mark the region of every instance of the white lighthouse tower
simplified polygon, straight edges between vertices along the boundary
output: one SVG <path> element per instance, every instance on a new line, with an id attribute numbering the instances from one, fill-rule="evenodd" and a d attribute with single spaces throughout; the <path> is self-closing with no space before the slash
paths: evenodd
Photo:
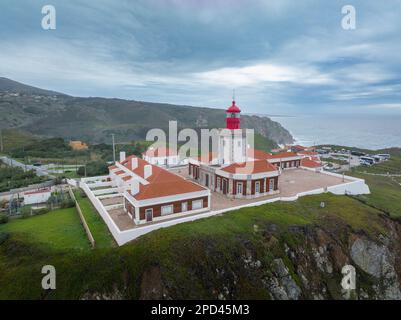
<path id="1" fill-rule="evenodd" d="M 245 130 L 240 128 L 240 115 L 241 111 L 233 98 L 232 104 L 226 111 L 227 115 L 226 120 L 226 128 L 220 130 L 219 134 L 218 145 L 218 160 L 220 165 L 228 165 L 235 162 L 244 162 L 247 158 L 246 153 L 247 149 L 246 134 Z"/>

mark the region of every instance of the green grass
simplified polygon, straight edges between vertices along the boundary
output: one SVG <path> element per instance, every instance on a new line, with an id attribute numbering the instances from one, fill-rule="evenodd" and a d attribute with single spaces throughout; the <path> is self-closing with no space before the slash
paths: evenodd
<path id="1" fill-rule="evenodd" d="M 369 173 L 384 174 L 390 173 L 391 174 L 401 174 L 401 162 L 400 158 L 394 157 L 392 159 L 369 167 L 358 167 L 348 174 L 364 179 L 370 188 L 371 194 L 367 195 L 361 195 L 356 198 L 371 206 L 379 209 L 387 213 L 394 218 L 401 218 L 401 177 L 393 177 L 367 174 L 361 171 L 365 170 Z"/>
<path id="2" fill-rule="evenodd" d="M 373 207 L 375 207 L 387 213 L 392 217 L 397 218 L 401 218 L 401 178 L 395 178 L 383 176 L 374 176 L 361 173 L 355 172 L 351 174 L 357 177 L 365 179 L 366 182 L 370 188 L 371 194 L 367 195 L 362 195 L 355 197 L 358 199 Z"/>
<path id="3" fill-rule="evenodd" d="M 96 210 L 91 203 L 89 199 L 83 196 L 80 191 L 76 190 L 74 194 L 79 204 L 83 214 L 96 243 L 96 248 L 106 248 L 116 246 L 115 242 L 106 225 Z"/>
<path id="4" fill-rule="evenodd" d="M 4 152 L 7 152 L 12 149 L 18 147 L 22 148 L 38 140 L 38 138 L 29 133 L 28 133 L 14 129 L 3 129 L 2 132 L 3 136 L 4 148 Z"/>
<path id="5" fill-rule="evenodd" d="M 90 249 L 90 245 L 80 221 L 78 214 L 75 208 L 70 208 L 52 211 L 46 214 L 31 217 L 24 219 L 15 219 L 6 224 L 0 226 L 0 232 L 7 232 L 30 243 L 38 244 L 56 250 L 76 249 L 81 250 L 86 250 Z"/>
<path id="6" fill-rule="evenodd" d="M 382 174 L 400 174 L 401 176 L 401 158 L 393 157 L 392 158 L 386 161 L 370 166 L 361 166 L 356 168 L 356 171 L 364 173 L 365 172 L 369 173 Z"/>
<path id="7" fill-rule="evenodd" d="M 363 232 L 376 235 L 386 233 L 385 225 L 380 216 L 381 212 L 349 197 L 329 194 L 312 196 L 304 197 L 295 202 L 274 203 L 251 208 L 247 208 L 212 217 L 157 230 L 121 247 L 107 248 L 107 241 L 104 247 L 94 250 L 72 250 L 68 248 L 90 248 L 76 214 L 71 209 L 15 222 L 2 226 L 0 230 L 12 233 L 11 238 L 0 245 L 0 299 L 23 298 L 79 299 L 86 292 L 112 292 L 116 287 L 123 292 L 125 298 L 139 299 L 141 292 L 141 283 L 144 273 L 156 266 L 162 270 L 164 284 L 169 284 L 169 293 L 178 298 L 203 299 L 211 298 L 209 284 L 219 286 L 223 285 L 216 272 L 217 268 L 227 268 L 241 275 L 237 289 L 236 298 L 269 298 L 254 279 L 248 277 L 241 258 L 251 246 L 259 259 L 267 262 L 276 257 L 285 257 L 283 242 L 289 245 L 303 244 L 303 234 L 291 231 L 290 227 L 308 228 L 317 225 L 332 231 L 342 226 L 358 232 Z M 55 265 L 57 272 L 57 290 L 45 294 L 40 286 L 41 276 L 40 269 L 45 264 Z M 266 233 L 275 224 L 275 243 L 267 241 Z M 87 217 L 89 209 L 84 198 L 79 199 Z M 97 232 L 91 220 L 90 226 L 95 237 L 99 234 L 104 235 L 104 230 Z M 27 237 L 22 238 L 13 233 L 27 232 Z M 319 207 L 322 200 L 326 204 L 324 208 Z M 39 247 L 36 242 L 48 244 Z"/>

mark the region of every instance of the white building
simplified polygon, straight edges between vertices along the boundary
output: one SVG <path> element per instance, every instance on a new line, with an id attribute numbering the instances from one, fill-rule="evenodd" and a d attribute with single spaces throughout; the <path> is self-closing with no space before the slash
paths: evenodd
<path id="1" fill-rule="evenodd" d="M 146 152 L 142 153 L 142 157 L 143 159 L 151 164 L 155 165 L 164 166 L 176 166 L 180 164 L 180 160 L 179 156 L 176 151 L 171 148 L 160 147 L 154 148 L 155 147 L 150 147 Z"/>
<path id="2" fill-rule="evenodd" d="M 45 188 L 47 189 L 43 189 L 32 191 L 30 191 L 24 192 L 24 205 L 33 205 L 46 203 L 51 196 L 51 192 L 52 193 L 50 188 Z"/>

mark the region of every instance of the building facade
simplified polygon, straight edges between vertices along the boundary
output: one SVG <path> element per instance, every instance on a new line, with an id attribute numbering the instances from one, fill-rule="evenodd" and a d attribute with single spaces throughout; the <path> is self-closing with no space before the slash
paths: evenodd
<path id="1" fill-rule="evenodd" d="M 293 157 L 293 155 L 285 155 L 285 159 L 277 158 L 270 155 L 269 160 L 264 157 L 268 154 L 261 151 L 248 148 L 247 133 L 245 129 L 241 129 L 240 122 L 240 110 L 234 100 L 231 106 L 227 109 L 226 128 L 219 129 L 218 136 L 217 152 L 189 159 L 188 170 L 189 176 L 195 181 L 215 192 L 217 192 L 231 198 L 254 198 L 271 194 L 275 194 L 279 192 L 279 181 L 280 167 L 299 166 L 298 157 Z"/>
<path id="2" fill-rule="evenodd" d="M 109 175 L 113 187 L 117 188 L 119 194 L 123 195 L 124 210 L 131 219 L 138 225 L 184 216 L 186 215 L 199 213 L 210 210 L 210 190 L 194 182 L 189 181 L 175 174 L 135 156 L 125 157 L 125 153 L 121 153 L 119 161 L 109 168 Z"/>

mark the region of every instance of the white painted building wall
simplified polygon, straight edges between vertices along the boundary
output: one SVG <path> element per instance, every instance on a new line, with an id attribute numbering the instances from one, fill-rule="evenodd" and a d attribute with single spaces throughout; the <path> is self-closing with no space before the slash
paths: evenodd
<path id="1" fill-rule="evenodd" d="M 48 201 L 48 200 L 51 196 L 51 191 L 43 191 L 45 192 L 35 193 L 24 193 L 24 205 L 31 205 L 35 204 L 44 203 Z"/>

